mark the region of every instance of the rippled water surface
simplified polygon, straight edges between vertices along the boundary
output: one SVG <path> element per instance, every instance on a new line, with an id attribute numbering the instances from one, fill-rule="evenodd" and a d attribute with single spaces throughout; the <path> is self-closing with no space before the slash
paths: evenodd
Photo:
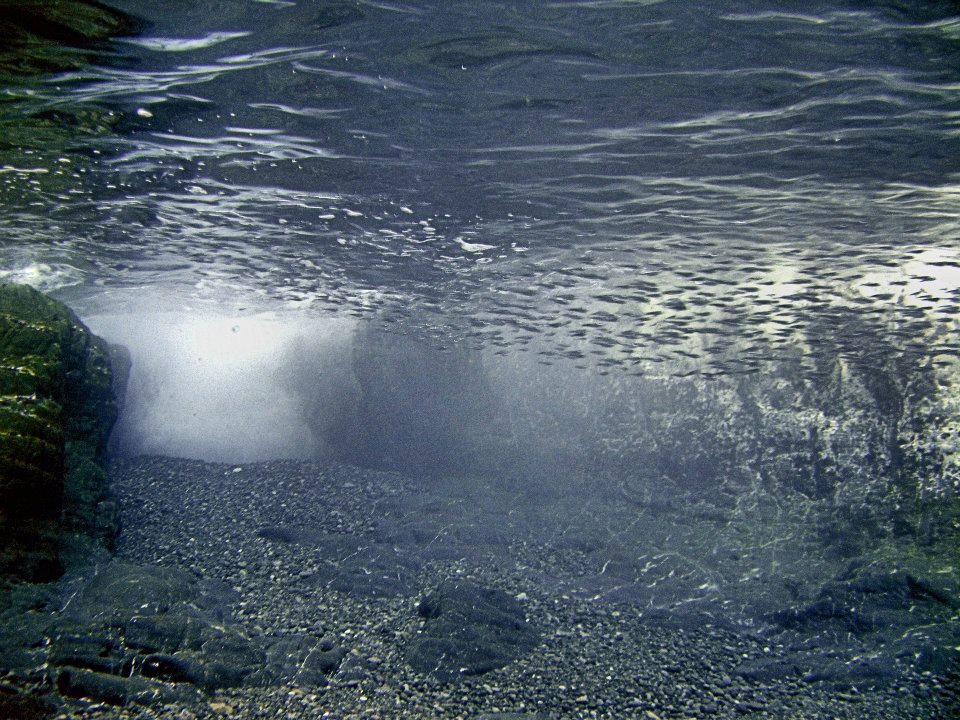
<path id="1" fill-rule="evenodd" d="M 801 355 L 825 342 L 845 353 L 864 332 L 883 334 L 899 352 L 939 362 L 955 353 L 960 257 L 960 20 L 951 2 L 701 2 L 602 0 L 538 2 L 315 2 L 230 0 L 159 3 L 119 0 L 113 5 L 142 19 L 143 33 L 110 43 L 95 66 L 6 90 L 0 111 L 8 140 L 0 176 L 3 276 L 56 290 L 83 313 L 116 311 L 151 292 L 171 303 L 361 315 L 487 346 L 529 344 L 551 362 L 563 356 L 633 369 L 664 361 L 673 369 L 696 357 L 710 373 L 750 370 L 767 358 Z"/>

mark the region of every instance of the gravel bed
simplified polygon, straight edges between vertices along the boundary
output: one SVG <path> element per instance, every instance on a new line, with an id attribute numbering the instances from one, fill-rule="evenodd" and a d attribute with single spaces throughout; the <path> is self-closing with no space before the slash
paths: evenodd
<path id="1" fill-rule="evenodd" d="M 424 489 L 408 477 L 347 466 L 282 461 L 236 466 L 163 458 L 140 458 L 113 464 L 113 487 L 119 498 L 123 528 L 116 555 L 125 561 L 186 569 L 200 577 L 224 581 L 238 592 L 234 619 L 252 633 L 273 636 L 302 633 L 331 638 L 349 654 L 325 687 L 232 688 L 210 695 L 206 705 L 147 707 L 78 706 L 69 717 L 112 718 L 484 718 L 506 720 L 545 718 L 888 718 L 892 719 L 951 717 L 951 692 L 935 677 L 911 676 L 880 690 L 836 689 L 795 678 L 764 682 L 739 677 L 734 670 L 744 661 L 777 656 L 785 650 L 755 633 L 741 632 L 703 617 L 684 626 L 655 622 L 632 603 L 598 602 L 565 591 L 557 579 L 578 573 L 575 551 L 557 552 L 550 518 L 537 522 L 537 502 L 520 502 L 514 490 L 449 486 Z M 504 668 L 446 684 L 413 671 L 404 658 L 404 645 L 422 626 L 416 608 L 419 596 L 446 578 L 465 578 L 519 598 L 542 638 L 535 650 Z M 372 547 L 396 549 L 406 536 L 420 538 L 394 593 L 355 592 L 323 572 Z M 478 511 L 477 492 L 502 495 Z"/>

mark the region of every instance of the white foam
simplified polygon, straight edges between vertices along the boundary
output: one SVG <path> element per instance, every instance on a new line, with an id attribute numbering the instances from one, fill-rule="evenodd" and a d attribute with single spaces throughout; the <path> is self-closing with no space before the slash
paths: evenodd
<path id="1" fill-rule="evenodd" d="M 234 39 L 250 36 L 250 31 L 239 31 L 237 32 L 214 32 L 199 38 L 179 38 L 157 37 L 125 38 L 125 42 L 143 47 L 157 52 L 180 52 L 191 51 L 208 48 Z"/>
<path id="2" fill-rule="evenodd" d="M 342 320 L 305 319 L 271 313 L 239 316 L 176 312 L 99 315 L 83 319 L 94 332 L 129 349 L 133 360 L 122 417 L 117 427 L 121 454 L 160 454 L 239 463 L 276 458 L 310 458 L 318 455 L 321 440 L 313 436 L 303 398 L 310 398 L 310 387 L 303 387 L 304 378 L 321 382 L 325 354 L 348 344 L 352 334 L 352 323 Z"/>
<path id="3" fill-rule="evenodd" d="M 25 284 L 43 292 L 48 292 L 79 284 L 84 279 L 81 271 L 74 267 L 69 265 L 54 263 L 32 262 L 9 269 L 0 269 L 0 282 Z"/>

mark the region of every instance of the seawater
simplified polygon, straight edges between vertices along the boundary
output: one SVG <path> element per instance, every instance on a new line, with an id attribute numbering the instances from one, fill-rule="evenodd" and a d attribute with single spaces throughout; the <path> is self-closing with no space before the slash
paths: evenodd
<path id="1" fill-rule="evenodd" d="M 68 302 L 95 331 L 128 348 L 133 360 L 113 449 L 118 456 L 153 454 L 242 463 L 278 458 L 330 461 L 403 473 L 429 495 L 471 497 L 500 511 L 515 499 L 531 517 L 548 501 L 553 522 L 585 522 L 581 499 L 595 495 L 608 504 L 587 522 L 600 542 L 567 548 L 597 573 L 570 585 L 595 600 L 613 593 L 672 617 L 707 607 L 744 626 L 769 624 L 779 638 L 842 647 L 846 660 L 876 659 L 863 682 L 880 682 L 913 658 L 934 674 L 956 669 L 960 523 L 960 16 L 951 2 L 680 2 L 669 0 L 372 1 L 233 0 L 169 3 L 117 0 L 114 6 L 138 18 L 142 32 L 102 44 L 92 62 L 72 71 L 5 81 L 0 102 L 0 280 L 30 283 Z M 820 637 L 821 626 L 848 627 L 809 602 L 818 596 L 856 605 L 864 617 L 888 600 L 900 603 L 888 627 Z"/>
<path id="2" fill-rule="evenodd" d="M 1 175 L 0 277 L 47 289 L 71 304 L 93 328 L 134 352 L 123 431 L 126 453 L 157 452 L 226 460 L 329 455 L 386 467 L 440 454 L 439 467 L 465 469 L 492 455 L 478 438 L 545 457 L 571 456 L 576 466 L 629 468 L 651 464 L 705 487 L 721 481 L 712 456 L 735 457 L 736 475 L 758 474 L 822 499 L 855 482 L 892 488 L 893 496 L 954 497 L 960 480 L 958 373 L 960 21 L 951 3 L 852 2 L 778 3 L 585 1 L 452 3 L 217 1 L 166 7 L 126 0 L 115 7 L 137 18 L 141 32 L 103 44 L 93 62 L 74 70 L 7 83 L 1 111 L 7 139 Z M 770 470 L 753 456 L 769 452 L 795 470 Z M 698 419 L 681 434 L 670 412 Z"/>
<path id="3" fill-rule="evenodd" d="M 338 319 L 341 339 L 358 323 L 428 343 L 427 348 L 479 352 L 506 386 L 527 374 L 553 378 L 545 384 L 593 386 L 565 375 L 721 379 L 787 374 L 819 387 L 830 372 L 886 378 L 866 394 L 901 406 L 920 376 L 944 390 L 929 402 L 949 418 L 956 372 L 960 217 L 957 208 L 960 22 L 949 3 L 772 3 L 560 2 L 412 3 L 208 2 L 159 10 L 153 3 L 121 2 L 116 6 L 140 19 L 142 33 L 110 42 L 93 65 L 8 87 L 3 110 L 9 138 L 0 184 L 3 201 L 3 276 L 56 292 L 93 323 L 140 350 L 139 369 L 149 368 L 157 342 L 170 348 L 165 364 L 184 372 L 171 358 L 207 359 L 206 371 L 236 378 L 194 346 L 185 318 L 219 317 L 249 342 L 271 345 L 255 328 L 266 317 L 293 325 Z M 314 413 L 273 384 L 269 390 L 301 430 Z M 179 328 L 143 339 L 128 318 L 162 311 L 148 326 Z M 262 452 L 311 455 L 325 442 L 315 437 Z M 141 376 L 133 406 L 158 407 L 151 381 Z M 946 419 L 940 431 L 949 468 L 957 426 Z M 623 444 L 620 427 L 604 431 Z"/>
<path id="4" fill-rule="evenodd" d="M 157 289 L 196 302 L 357 314 L 479 343 L 539 344 L 538 350 L 592 354 L 628 366 L 690 352 L 717 359 L 717 348 L 731 345 L 760 354 L 808 340 L 810 325 L 838 310 L 900 324 L 896 341 L 915 354 L 936 354 L 941 344 L 914 337 L 917 317 L 947 328 L 957 312 L 958 20 L 950 3 L 847 2 L 787 3 L 569 2 L 409 3 L 207 2 L 170 8 L 128 1 L 115 5 L 143 20 L 143 33 L 111 43 L 99 64 L 6 92 L 5 114 L 19 126 L 20 153 L 6 155 L 2 178 L 5 276 L 63 289 L 80 309 L 112 310 L 106 291 Z"/>

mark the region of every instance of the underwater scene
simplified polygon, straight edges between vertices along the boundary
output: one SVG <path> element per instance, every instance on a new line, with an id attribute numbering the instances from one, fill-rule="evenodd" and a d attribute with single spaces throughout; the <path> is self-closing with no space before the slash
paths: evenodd
<path id="1" fill-rule="evenodd" d="M 438 718 L 451 720 L 934 719 L 960 717 L 960 7 L 954 0 L 162 0 L 0 0 L 0 718 L 118 720 Z"/>

